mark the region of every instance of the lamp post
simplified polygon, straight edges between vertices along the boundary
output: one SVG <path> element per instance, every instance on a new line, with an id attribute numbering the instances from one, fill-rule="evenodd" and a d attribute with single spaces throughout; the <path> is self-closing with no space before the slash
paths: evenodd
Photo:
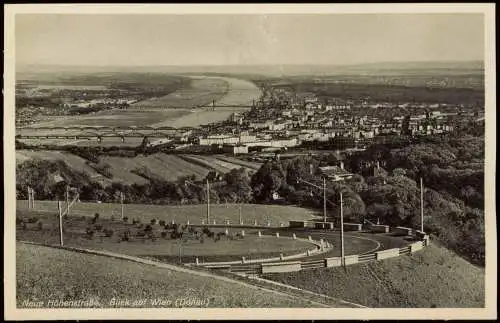
<path id="1" fill-rule="evenodd" d="M 326 179 L 327 178 L 323 177 L 323 187 L 321 187 L 317 185 L 299 178 L 298 180 L 297 178 L 297 183 L 301 182 L 319 189 L 323 190 L 323 207 L 324 223 L 326 223 L 327 212 L 326 211 L 326 200 L 327 202 L 326 195 Z"/>

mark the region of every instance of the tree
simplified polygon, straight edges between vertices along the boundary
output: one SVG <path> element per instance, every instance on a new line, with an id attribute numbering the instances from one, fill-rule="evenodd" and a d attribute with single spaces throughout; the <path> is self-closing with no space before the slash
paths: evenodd
<path id="1" fill-rule="evenodd" d="M 256 201 L 261 202 L 269 202 L 273 200 L 272 195 L 279 190 L 283 183 L 285 177 L 285 173 L 280 163 L 281 162 L 273 161 L 271 162 L 267 162 L 252 176 L 251 185 L 254 193 L 254 197 Z"/>

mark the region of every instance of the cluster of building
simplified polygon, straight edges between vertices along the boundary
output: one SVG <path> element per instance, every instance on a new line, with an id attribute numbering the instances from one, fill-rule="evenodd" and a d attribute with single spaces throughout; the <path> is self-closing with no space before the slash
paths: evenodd
<path id="1" fill-rule="evenodd" d="M 458 108 L 444 107 L 444 111 L 436 110 L 440 105 L 419 105 L 401 104 L 404 110 L 414 112 L 397 115 L 397 111 L 391 115 L 375 115 L 362 114 L 359 106 L 355 107 L 350 103 L 320 104 L 313 98 L 304 99 L 302 104 L 293 103 L 286 107 L 274 108 L 267 106 L 254 109 L 247 113 L 233 113 L 228 122 L 234 126 L 232 131 L 224 131 L 220 128 L 214 127 L 206 134 L 197 137 L 194 143 L 203 146 L 213 146 L 217 149 L 236 154 L 244 154 L 255 148 L 263 150 L 292 148 L 308 142 L 327 142 L 340 138 L 348 138 L 355 141 L 371 140 L 383 135 L 412 136 L 441 134 L 454 131 L 456 120 L 465 117 L 481 117 L 474 113 L 466 110 L 462 111 Z M 236 134 L 234 129 L 238 129 Z"/>

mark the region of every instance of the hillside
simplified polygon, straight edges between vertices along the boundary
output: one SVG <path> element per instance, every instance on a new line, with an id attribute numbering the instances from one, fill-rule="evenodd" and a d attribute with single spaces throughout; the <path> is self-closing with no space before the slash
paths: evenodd
<path id="1" fill-rule="evenodd" d="M 86 254 L 40 246 L 18 244 L 16 248 L 17 280 L 17 305 L 22 308 L 24 300 L 30 302 L 53 300 L 76 301 L 87 301 L 93 299 L 100 303 L 94 307 L 112 307 L 111 298 L 133 301 L 146 300 L 145 304 L 129 305 L 120 305 L 116 307 L 182 307 L 181 300 L 199 300 L 201 305 L 191 305 L 191 307 L 311 307 L 309 303 L 294 297 L 255 288 L 249 286 L 162 268 L 102 256 Z M 170 305 L 153 305 L 153 301 L 159 299 L 172 302 Z M 47 304 L 43 307 L 56 307 Z"/>
<path id="2" fill-rule="evenodd" d="M 318 269 L 286 274 L 276 274 L 266 275 L 265 278 L 284 283 L 311 291 L 325 294 L 370 307 L 386 308 L 403 307 L 436 308 L 484 307 L 485 289 L 485 269 L 471 264 L 447 249 L 434 243 L 429 247 L 415 254 L 376 262 L 347 266 L 345 270 L 340 267 L 328 269 Z"/>
<path id="3" fill-rule="evenodd" d="M 237 158 L 220 155 L 213 156 L 179 155 L 157 153 L 146 156 L 140 155 L 135 157 L 105 156 L 96 157 L 98 162 L 94 163 L 77 155 L 64 151 L 20 149 L 16 151 L 16 164 L 22 167 L 24 163 L 39 160 L 43 160 L 53 162 L 62 161 L 71 169 L 77 172 L 83 172 L 91 178 L 100 182 L 104 185 L 108 185 L 112 182 L 124 184 L 136 184 L 143 185 L 149 182 L 150 178 L 166 181 L 174 181 L 183 176 L 194 176 L 199 180 L 204 178 L 212 169 L 225 174 L 233 169 L 244 168 L 251 171 L 257 170 L 261 164 L 248 162 Z M 105 176 L 101 175 L 105 169 Z"/>

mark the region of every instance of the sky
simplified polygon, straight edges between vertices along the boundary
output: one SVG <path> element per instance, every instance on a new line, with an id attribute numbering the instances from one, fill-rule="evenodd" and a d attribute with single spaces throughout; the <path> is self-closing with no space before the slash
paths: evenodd
<path id="1" fill-rule="evenodd" d="M 38 64 L 61 65 L 124 65 L 128 66 L 175 65 L 213 65 L 318 64 L 339 65 L 381 62 L 428 61 L 460 61 L 484 59 L 484 25 L 483 14 L 313 14 L 231 15 L 194 15 L 138 14 L 134 15 L 86 14 L 17 14 L 15 19 L 16 65 Z"/>

